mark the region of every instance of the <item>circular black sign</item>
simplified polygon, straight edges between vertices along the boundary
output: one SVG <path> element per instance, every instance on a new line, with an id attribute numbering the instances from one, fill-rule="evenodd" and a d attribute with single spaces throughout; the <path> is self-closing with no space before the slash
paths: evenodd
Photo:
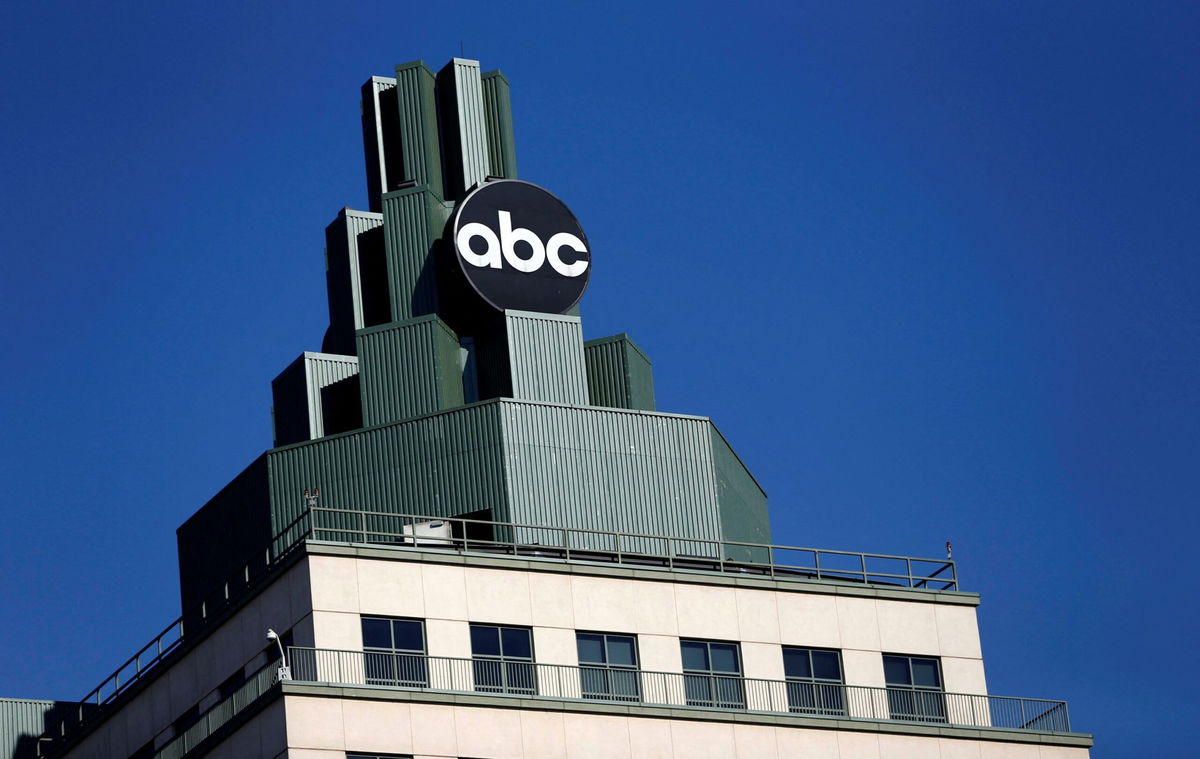
<path id="1" fill-rule="evenodd" d="M 585 235 L 576 218 L 561 200 L 537 185 L 516 180 L 495 180 L 481 185 L 458 203 L 450 229 L 452 249 L 459 266 L 475 291 L 493 308 L 556 313 L 563 313 L 575 305 L 583 295 L 590 277 L 590 252 Z"/>

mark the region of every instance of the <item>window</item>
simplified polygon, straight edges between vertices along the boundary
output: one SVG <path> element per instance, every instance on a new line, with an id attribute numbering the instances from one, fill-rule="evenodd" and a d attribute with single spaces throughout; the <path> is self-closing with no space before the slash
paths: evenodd
<path id="1" fill-rule="evenodd" d="M 426 687 L 428 683 L 423 624 L 422 620 L 364 617 L 361 621 L 364 652 L 364 672 L 366 684 L 411 687 Z"/>
<path id="2" fill-rule="evenodd" d="M 735 643 L 686 639 L 680 641 L 684 673 L 685 696 L 689 705 L 734 709 L 745 708 L 744 687 L 741 672 L 739 644 Z"/>
<path id="3" fill-rule="evenodd" d="M 536 693 L 536 679 L 533 662 L 531 631 L 527 628 L 471 624 L 470 631 L 472 648 L 475 691 L 532 695 Z"/>
<path id="4" fill-rule="evenodd" d="M 636 640 L 635 636 L 615 634 L 577 632 L 577 644 L 582 694 L 583 698 L 626 701 L 641 701 L 641 693 Z"/>
<path id="5" fill-rule="evenodd" d="M 946 709 L 939 660 L 934 658 L 899 655 L 883 655 L 890 717 L 897 720 L 928 722 L 946 722 Z"/>
<path id="6" fill-rule="evenodd" d="M 835 650 L 813 649 L 784 646 L 783 651 L 784 668 L 787 681 L 788 711 L 809 714 L 842 716 L 846 714 L 840 652 Z"/>
<path id="7" fill-rule="evenodd" d="M 412 759 L 412 755 L 379 754 L 370 754 L 348 753 L 345 759 Z"/>

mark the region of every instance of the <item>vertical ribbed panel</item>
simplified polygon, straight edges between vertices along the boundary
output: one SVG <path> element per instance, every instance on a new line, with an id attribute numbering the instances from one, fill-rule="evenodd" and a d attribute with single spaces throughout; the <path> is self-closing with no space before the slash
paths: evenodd
<path id="1" fill-rule="evenodd" d="M 490 170 L 493 175 L 511 179 L 517 179 L 517 172 L 509 82 L 499 70 L 484 73 L 481 78 L 482 97 L 484 111 Z"/>
<path id="2" fill-rule="evenodd" d="M 437 312 L 438 303 L 436 267 L 432 254 L 433 243 L 441 233 L 449 214 L 445 206 L 428 192 L 419 188 L 384 194 L 383 199 L 383 219 L 392 319 L 399 321 Z"/>
<path id="3" fill-rule="evenodd" d="M 443 190 L 440 149 L 438 136 L 435 88 L 435 75 L 421 61 L 396 66 L 396 93 L 399 116 L 400 143 L 402 152 L 404 180 L 415 180 L 418 186 L 426 186 L 441 199 Z M 389 176 L 390 187 L 396 186 L 397 178 Z"/>
<path id="4" fill-rule="evenodd" d="M 498 403 L 473 406 L 401 423 L 362 430 L 276 450 L 268 454 L 273 525 L 276 532 L 299 516 L 304 505 L 303 490 L 315 486 L 320 488 L 320 506 L 392 513 L 410 513 L 449 516 L 490 508 L 497 519 L 508 519 L 503 480 L 503 463 Z"/>
<path id="5" fill-rule="evenodd" d="M 589 397 L 591 405 L 651 411 L 655 409 L 652 366 L 649 358 L 625 333 L 614 336 L 588 341 L 584 345 L 584 351 Z"/>
<path id="6" fill-rule="evenodd" d="M 325 413 L 322 390 L 359 373 L 357 357 L 311 352 L 305 352 L 272 382 L 272 392 L 275 435 L 275 445 L 286 445 L 323 436 Z"/>
<path id="7" fill-rule="evenodd" d="M 452 132 L 444 134 L 443 145 L 447 170 L 455 172 L 455 176 L 447 176 L 447 197 L 456 198 L 475 183 L 483 181 L 490 173 L 486 122 L 478 61 L 454 58 L 439 72 L 438 81 L 443 129 Z"/>
<path id="8" fill-rule="evenodd" d="M 310 439 L 315 439 L 324 436 L 322 400 L 321 390 L 340 381 L 358 374 L 358 357 L 309 352 L 304 352 L 304 356 L 308 398 L 308 407 Z"/>
<path id="9" fill-rule="evenodd" d="M 383 214 L 364 212 L 345 209 L 346 237 L 349 250 L 348 261 L 354 323 L 354 330 L 362 329 L 365 325 L 363 307 L 363 285 L 359 254 L 359 244 L 360 236 L 383 225 Z"/>
<path id="10" fill-rule="evenodd" d="M 360 242 L 366 245 L 366 234 L 383 226 L 383 214 L 357 211 L 345 207 L 326 229 L 327 296 L 330 316 L 330 334 L 322 348 L 326 352 L 349 354 L 354 351 L 354 331 L 367 326 L 364 315 L 364 287 L 363 256 L 382 255 L 382 251 L 360 249 Z M 382 283 L 370 283 L 377 287 Z"/>
<path id="11" fill-rule="evenodd" d="M 376 426 L 463 405 L 463 390 L 458 338 L 437 316 L 430 315 L 402 323 L 365 330 L 358 333 L 358 350 L 361 363 L 361 382 L 364 426 Z"/>
<path id="12" fill-rule="evenodd" d="M 710 428 L 722 529 L 725 540 L 739 542 L 772 543 L 766 494 L 719 431 L 714 425 Z M 764 560 L 765 557 L 740 556 L 734 558 Z"/>
<path id="13" fill-rule="evenodd" d="M 0 702 L 0 756 L 4 759 L 33 759 L 38 755 L 36 739 L 63 717 L 72 705 L 78 709 L 78 704 L 63 702 L 2 698 Z"/>
<path id="14" fill-rule="evenodd" d="M 582 333 L 580 319 L 576 317 L 517 311 L 505 311 L 507 341 L 512 384 L 511 391 L 514 398 L 584 406 L 588 404 L 587 377 L 584 367 Z"/>
<path id="15" fill-rule="evenodd" d="M 702 418 L 637 413 L 594 408 L 573 408 L 512 401 L 504 403 L 504 447 L 506 453 L 510 506 L 514 521 L 538 524 L 718 540 L 721 535 L 708 420 Z"/>
<path id="16" fill-rule="evenodd" d="M 385 103 L 381 95 L 395 89 L 396 80 L 382 77 L 373 77 L 361 87 L 362 123 L 369 205 L 372 210 L 378 211 L 380 195 L 389 188 L 386 165 L 385 124 L 392 120 L 385 118 Z M 390 105 L 391 98 L 386 98 Z"/>

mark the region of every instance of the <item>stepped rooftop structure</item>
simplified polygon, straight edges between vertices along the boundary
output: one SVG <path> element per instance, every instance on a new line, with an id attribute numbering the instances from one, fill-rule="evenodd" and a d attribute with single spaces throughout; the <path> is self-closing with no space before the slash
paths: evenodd
<path id="1" fill-rule="evenodd" d="M 594 262 L 584 225 L 552 191 L 518 178 L 508 79 L 457 57 L 436 72 L 418 60 L 361 86 L 368 209 L 340 209 L 325 231 L 329 329 L 272 380 L 274 443 L 177 529 L 181 615 L 77 702 L 0 701 L 0 759 L 181 759 L 194 757 L 324 759 L 569 758 L 1011 757 L 1015 759 L 1082 759 L 1092 736 L 1072 731 L 1065 701 L 994 696 L 987 688 L 976 617 L 979 595 L 959 587 L 954 561 L 778 545 L 771 533 L 766 494 L 710 418 L 657 411 L 651 359 L 626 333 L 585 341 L 579 308 Z"/>

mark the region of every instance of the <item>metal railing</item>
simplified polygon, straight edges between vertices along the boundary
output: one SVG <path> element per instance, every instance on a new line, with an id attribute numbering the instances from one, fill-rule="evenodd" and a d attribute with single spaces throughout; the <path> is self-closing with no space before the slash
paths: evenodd
<path id="1" fill-rule="evenodd" d="M 855 720 L 888 721 L 979 728 L 997 728 L 1042 732 L 1071 732 L 1066 702 L 892 687 L 885 688 L 800 681 L 771 680 L 707 674 L 658 672 L 604 666 L 543 664 L 519 659 L 433 657 L 424 655 L 289 647 L 289 658 L 293 680 L 341 685 L 378 686 L 447 693 L 480 693 L 532 698 L 565 699 L 666 707 L 799 715 Z"/>
<path id="2" fill-rule="evenodd" d="M 950 560 L 696 538 L 666 536 L 410 514 L 390 514 L 362 510 L 310 507 L 275 537 L 276 551 L 286 551 L 302 539 L 488 553 L 656 567 L 679 570 L 748 574 L 779 578 L 805 578 L 937 590 L 958 590 L 956 563 Z M 416 534 L 418 527 L 438 523 L 450 527 L 446 536 Z"/>
<path id="3" fill-rule="evenodd" d="M 279 661 L 269 663 L 227 697 L 200 715 L 195 723 L 173 738 L 154 754 L 154 759 L 180 759 L 255 701 L 273 685 L 276 680 Z"/>
<path id="4" fill-rule="evenodd" d="M 780 578 L 814 579 L 948 591 L 958 591 L 957 564 L 949 560 L 683 537 L 544 526 L 507 522 L 310 506 L 275 534 L 270 547 L 256 553 L 199 606 L 197 618 L 205 623 L 233 601 L 252 590 L 304 539 L 372 544 L 433 550 L 484 553 L 665 568 L 670 570 L 732 573 Z M 41 737 L 57 741 L 76 730 L 155 666 L 183 642 L 183 618 L 172 623 L 82 699 L 70 715 Z M 448 538 L 419 534 L 418 526 L 439 522 L 450 527 Z"/>

